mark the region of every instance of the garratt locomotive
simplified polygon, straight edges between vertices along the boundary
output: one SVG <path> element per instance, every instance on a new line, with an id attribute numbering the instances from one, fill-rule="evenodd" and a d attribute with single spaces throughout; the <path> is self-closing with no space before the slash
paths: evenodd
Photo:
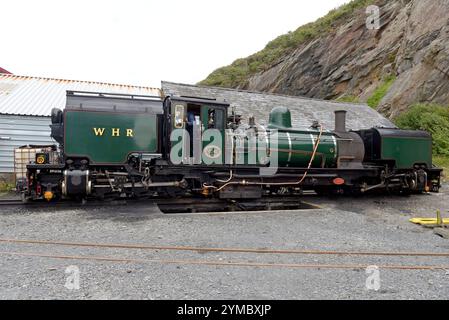
<path id="1" fill-rule="evenodd" d="M 267 126 L 258 124 L 253 117 L 244 125 L 240 117 L 231 110 L 228 103 L 204 98 L 170 96 L 165 98 L 80 92 L 67 92 L 67 103 L 64 111 L 52 109 L 51 135 L 59 145 L 54 155 L 42 157 L 27 166 L 27 180 L 22 191 L 24 200 L 73 198 L 162 197 L 195 196 L 227 199 L 256 198 L 277 194 L 300 194 L 305 190 L 314 190 L 319 193 L 366 193 L 375 191 L 408 193 L 439 192 L 441 170 L 432 165 L 432 138 L 427 132 L 409 131 L 392 128 L 374 128 L 350 132 L 346 128 L 346 111 L 336 111 L 334 131 L 327 131 L 316 121 L 308 131 L 292 127 L 290 111 L 283 107 L 272 109 Z"/>

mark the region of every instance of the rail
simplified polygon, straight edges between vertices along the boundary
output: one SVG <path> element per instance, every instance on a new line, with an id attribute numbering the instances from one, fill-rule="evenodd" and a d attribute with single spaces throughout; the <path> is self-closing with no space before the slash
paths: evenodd
<path id="1" fill-rule="evenodd" d="M 80 242 L 56 241 L 24 239 L 10 239 L 2 238 L 0 242 L 11 244 L 45 245 L 98 248 L 132 249 L 153 250 L 157 252 L 165 250 L 174 251 L 194 251 L 195 253 L 214 252 L 242 253 L 261 254 L 279 254 L 290 255 L 294 254 L 321 255 L 352 256 L 397 256 L 408 257 L 412 256 L 441 257 L 448 257 L 449 253 L 443 252 L 379 252 L 357 251 L 332 251 L 310 250 L 255 249 L 247 248 L 218 248 L 196 247 L 174 246 L 164 246 L 133 244 L 90 243 Z M 347 264 L 325 264 L 315 263 L 311 264 L 291 263 L 281 263 L 222 260 L 217 261 L 193 259 L 186 260 L 178 259 L 148 259 L 112 256 L 72 255 L 67 255 L 36 252 L 0 251 L 0 255 L 5 255 L 27 257 L 34 257 L 54 259 L 77 260 L 83 260 L 120 263 L 152 264 L 156 263 L 161 264 L 192 265 L 239 267 L 270 268 L 309 269 L 365 269 L 370 265 L 366 264 L 349 263 Z M 444 270 L 449 270 L 449 265 L 418 265 L 396 264 L 377 265 L 379 269 L 397 270 L 427 270 L 431 271 Z"/>

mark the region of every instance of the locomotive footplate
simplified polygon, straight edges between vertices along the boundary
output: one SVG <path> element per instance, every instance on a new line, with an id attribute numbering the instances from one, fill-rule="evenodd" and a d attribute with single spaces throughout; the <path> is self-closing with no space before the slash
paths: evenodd
<path id="1" fill-rule="evenodd" d="M 367 180 L 372 180 L 372 184 L 379 184 L 378 178 L 381 172 L 381 168 L 350 169 L 340 169 L 318 168 L 311 169 L 299 168 L 279 168 L 276 174 L 268 176 L 261 176 L 259 168 L 244 166 L 230 166 L 225 169 L 223 167 L 207 166 L 197 166 L 193 167 L 189 166 L 176 167 L 170 166 L 159 167 L 155 172 L 155 175 L 183 175 L 191 178 L 198 177 L 207 190 L 202 189 L 204 195 L 216 194 L 220 199 L 259 199 L 268 194 L 300 194 L 304 190 L 324 191 L 328 189 L 331 193 L 336 191 L 343 192 L 344 188 L 348 192 L 361 190 Z"/>

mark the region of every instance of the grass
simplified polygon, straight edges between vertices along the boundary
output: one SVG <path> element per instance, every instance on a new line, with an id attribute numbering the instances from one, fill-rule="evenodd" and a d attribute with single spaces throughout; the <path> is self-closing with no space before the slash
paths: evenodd
<path id="1" fill-rule="evenodd" d="M 367 100 L 367 104 L 371 107 L 376 109 L 379 105 L 381 101 L 385 96 L 388 92 L 391 87 L 396 80 L 396 76 L 389 76 L 380 84 L 374 92 L 372 96 Z"/>
<path id="2" fill-rule="evenodd" d="M 360 99 L 356 96 L 350 95 L 345 95 L 347 96 L 343 96 L 335 100 L 338 102 L 356 103 L 360 103 Z"/>
<path id="3" fill-rule="evenodd" d="M 406 112 L 400 115 L 394 120 L 397 126 L 404 129 L 419 130 L 423 130 L 432 134 L 433 142 L 433 150 L 435 155 L 449 157 L 449 106 L 444 106 L 433 104 L 415 104 Z"/>
<path id="4" fill-rule="evenodd" d="M 14 188 L 14 184 L 10 183 L 2 182 L 0 182 L 0 193 L 4 193 L 12 191 Z"/>
<path id="5" fill-rule="evenodd" d="M 443 169 L 443 181 L 448 182 L 449 182 L 449 175 L 448 177 L 449 169 L 449 157 L 445 156 L 435 155 L 433 157 L 433 164 L 438 167 Z"/>
<path id="6" fill-rule="evenodd" d="M 354 0 L 331 11 L 327 15 L 311 23 L 302 26 L 292 32 L 280 36 L 268 43 L 264 49 L 246 58 L 236 60 L 231 65 L 217 69 L 213 72 L 204 80 L 198 84 L 204 85 L 226 87 L 236 87 L 246 83 L 250 76 L 268 69 L 278 62 L 283 57 L 289 54 L 302 44 L 309 42 L 334 30 L 340 21 L 344 21 L 353 15 L 356 10 L 369 6 L 375 0 Z"/>
<path id="7" fill-rule="evenodd" d="M 446 173 L 445 176 L 445 180 L 448 180 L 447 172 L 449 172 L 449 106 L 445 106 L 434 104 L 421 104 L 414 104 L 408 111 L 402 114 L 395 119 L 395 122 L 397 126 L 404 129 L 419 130 L 423 130 L 432 134 L 433 142 L 433 161 L 436 166 L 443 168 Z"/>

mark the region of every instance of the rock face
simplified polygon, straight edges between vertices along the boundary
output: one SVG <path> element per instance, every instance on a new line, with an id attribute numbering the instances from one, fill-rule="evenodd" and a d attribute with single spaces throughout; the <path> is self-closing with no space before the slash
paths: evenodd
<path id="1" fill-rule="evenodd" d="M 395 77 L 396 79 L 380 102 L 378 110 L 388 116 L 393 118 L 412 104 L 419 102 L 431 102 L 449 105 L 449 0 L 379 0 L 374 3 L 380 7 L 380 30 L 368 30 L 366 23 L 368 16 L 365 9 L 357 11 L 353 18 L 335 26 L 331 32 L 311 41 L 302 44 L 291 53 L 283 57 L 269 69 L 254 75 L 237 88 L 243 89 L 326 99 L 336 99 L 349 96 L 365 102 L 387 78 Z"/>

